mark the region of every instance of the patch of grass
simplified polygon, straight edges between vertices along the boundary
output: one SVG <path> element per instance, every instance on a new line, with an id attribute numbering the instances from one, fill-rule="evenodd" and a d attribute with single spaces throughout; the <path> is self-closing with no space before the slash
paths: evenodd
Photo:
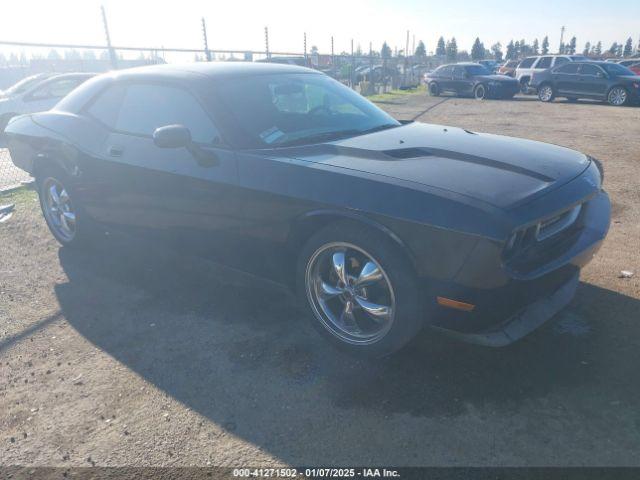
<path id="1" fill-rule="evenodd" d="M 386 93 L 373 95 L 367 97 L 367 99 L 373 102 L 393 102 L 394 100 L 398 100 L 410 95 L 421 94 L 426 92 L 426 86 L 421 85 L 416 88 L 409 89 L 403 90 L 398 89 L 396 90 L 392 90 Z"/>
<path id="2" fill-rule="evenodd" d="M 0 192 L 0 205 L 4 205 L 14 203 L 16 206 L 28 204 L 31 204 L 37 200 L 37 193 L 33 190 L 26 187 L 21 187 L 19 188 L 4 192 Z"/>

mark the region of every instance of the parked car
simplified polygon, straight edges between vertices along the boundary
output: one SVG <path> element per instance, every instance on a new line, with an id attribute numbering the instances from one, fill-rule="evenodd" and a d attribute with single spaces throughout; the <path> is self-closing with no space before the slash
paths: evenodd
<path id="1" fill-rule="evenodd" d="M 512 98 L 519 90 L 519 85 L 516 80 L 502 75 L 494 75 L 483 66 L 476 63 L 462 63 L 450 65 L 444 65 L 440 67 L 426 77 L 429 93 L 435 97 L 443 93 L 451 93 L 462 96 L 471 96 L 480 100 L 487 98 Z"/>
<path id="2" fill-rule="evenodd" d="M 88 73 L 67 73 L 69 74 L 42 75 L 35 78 L 29 77 L 28 81 L 22 84 L 18 83 L 4 92 L 5 96 L 0 99 L 0 133 L 3 131 L 10 118 L 18 114 L 35 112 L 47 110 L 53 106 L 62 98 L 83 82 L 95 75 Z"/>
<path id="3" fill-rule="evenodd" d="M 497 73 L 497 71 L 500 65 L 497 61 L 493 60 L 480 60 L 478 63 L 482 65 L 493 74 L 493 73 Z"/>
<path id="4" fill-rule="evenodd" d="M 400 75 L 399 71 L 395 68 L 386 66 L 385 68 L 381 65 L 377 65 L 372 68 L 368 66 L 356 71 L 356 82 L 366 81 L 370 81 L 378 83 L 383 81 L 385 79 L 389 79 Z"/>
<path id="5" fill-rule="evenodd" d="M 43 215 L 53 235 L 65 247 L 89 247 L 102 230 L 123 231 L 283 283 L 294 288 L 316 328 L 335 344 L 357 355 L 382 356 L 401 348 L 426 325 L 468 341 L 495 346 L 507 345 L 534 330 L 570 301 L 578 283 L 580 268 L 590 261 L 608 231 L 611 203 L 602 188 L 601 164 L 582 153 L 552 145 L 434 125 L 397 121 L 346 86 L 314 70 L 287 65 L 215 62 L 184 66 L 163 65 L 118 71 L 92 79 L 66 97 L 51 111 L 15 117 L 6 128 L 13 163 L 35 176 Z"/>
<path id="6" fill-rule="evenodd" d="M 24 92 L 27 89 L 49 77 L 56 75 L 52 73 L 39 73 L 24 78 L 20 80 L 16 83 L 10 87 L 4 90 L 0 91 L 0 99 L 4 98 L 8 98 Z"/>
<path id="7" fill-rule="evenodd" d="M 637 75 L 640 75 L 640 62 L 633 64 L 628 67 L 627 67 Z"/>
<path id="8" fill-rule="evenodd" d="M 534 73 L 531 82 L 531 87 L 536 89 L 539 99 L 545 102 L 553 101 L 556 96 L 565 97 L 571 101 L 575 101 L 581 98 L 597 99 L 605 101 L 612 105 L 618 106 L 630 103 L 637 103 L 640 98 L 640 77 L 627 68 L 613 62 L 574 62 L 542 72 Z"/>
<path id="9" fill-rule="evenodd" d="M 536 93 L 528 87 L 532 76 L 535 73 L 559 66 L 565 63 L 576 61 L 588 61 L 589 59 L 582 55 L 543 55 L 539 56 L 528 57 L 522 60 L 517 67 L 514 76 L 518 81 L 520 85 L 522 93 Z"/>
<path id="10" fill-rule="evenodd" d="M 499 67 L 497 73 L 511 77 L 514 77 L 516 68 L 518 66 L 519 62 L 518 60 L 508 60 Z"/>

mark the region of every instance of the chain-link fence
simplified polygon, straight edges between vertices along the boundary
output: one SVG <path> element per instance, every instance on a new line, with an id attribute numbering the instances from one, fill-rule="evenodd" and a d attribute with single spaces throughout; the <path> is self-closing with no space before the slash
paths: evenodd
<path id="1" fill-rule="evenodd" d="M 0 148 L 0 191 L 9 188 L 20 185 L 21 182 L 29 180 L 30 178 L 29 174 L 18 168 L 11 161 L 9 150 L 5 148 Z"/>

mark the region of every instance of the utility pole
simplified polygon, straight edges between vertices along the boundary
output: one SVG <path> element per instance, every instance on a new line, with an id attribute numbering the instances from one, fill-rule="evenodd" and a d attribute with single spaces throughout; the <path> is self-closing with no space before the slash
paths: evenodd
<path id="1" fill-rule="evenodd" d="M 270 59 L 269 42 L 268 26 L 267 28 L 266 25 L 264 29 L 265 33 L 265 51 L 267 59 Z"/>
<path id="2" fill-rule="evenodd" d="M 111 44 L 111 41 L 108 26 L 105 9 L 103 5 L 101 7 L 101 11 L 104 29 L 105 30 L 106 40 L 110 58 L 110 62 L 113 69 L 117 69 L 117 58 L 116 53 Z"/>
<path id="3" fill-rule="evenodd" d="M 202 28 L 204 44 L 204 51 L 207 62 L 210 62 L 212 58 L 211 57 L 211 53 L 208 47 L 206 24 L 204 17 L 202 17 Z"/>
<path id="4" fill-rule="evenodd" d="M 307 51 L 307 35 L 305 31 L 304 34 L 304 56 L 305 66 L 308 66 Z"/>
<path id="5" fill-rule="evenodd" d="M 354 41 L 355 40 L 351 39 L 351 61 L 350 76 L 350 80 L 351 88 L 355 90 L 354 79 L 355 64 L 354 49 Z"/>
<path id="6" fill-rule="evenodd" d="M 407 31 L 406 38 L 405 59 L 404 78 L 404 82 L 406 86 L 407 83 L 407 79 L 409 63 L 409 43 L 410 33 L 408 29 Z"/>
<path id="7" fill-rule="evenodd" d="M 560 43 L 559 53 L 565 53 L 563 52 L 564 48 L 564 44 L 563 40 L 565 31 L 565 27 L 564 24 L 561 28 L 561 32 Z"/>

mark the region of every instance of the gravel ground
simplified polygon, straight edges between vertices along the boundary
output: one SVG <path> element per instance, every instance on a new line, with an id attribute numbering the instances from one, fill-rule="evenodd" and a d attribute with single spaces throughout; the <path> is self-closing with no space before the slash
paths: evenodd
<path id="1" fill-rule="evenodd" d="M 606 183 L 615 207 L 611 232 L 598 256 L 584 271 L 576 298 L 566 310 L 525 340 L 501 350 L 460 344 L 425 331 L 405 350 L 387 361 L 357 362 L 330 349 L 302 319 L 288 291 L 226 269 L 119 238 L 108 238 L 92 253 L 61 250 L 48 233 L 33 193 L 24 190 L 0 197 L 0 204 L 15 201 L 15 215 L 0 225 L 0 465 L 67 466 L 110 465 L 396 465 L 640 465 L 640 374 L 640 173 L 640 108 L 611 108 L 600 104 L 541 103 L 525 97 L 512 101 L 428 98 L 418 94 L 380 105 L 395 116 L 535 139 L 573 147 L 602 159 L 607 172 Z M 633 278 L 618 278 L 621 269 L 637 272 Z"/>

